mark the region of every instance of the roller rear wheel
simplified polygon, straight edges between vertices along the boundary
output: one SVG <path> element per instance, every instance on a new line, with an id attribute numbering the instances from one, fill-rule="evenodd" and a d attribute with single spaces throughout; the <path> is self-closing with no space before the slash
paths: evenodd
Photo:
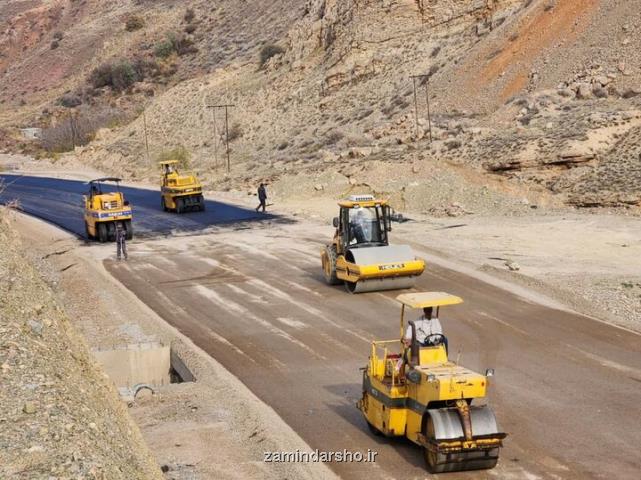
<path id="1" fill-rule="evenodd" d="M 98 237 L 99 242 L 104 243 L 108 241 L 108 233 L 107 226 L 106 224 L 101 222 L 102 223 L 98 223 L 96 227 L 97 231 Z"/>
<path id="2" fill-rule="evenodd" d="M 133 229 L 132 222 L 131 220 L 128 220 L 124 221 L 124 226 L 126 233 L 126 240 L 131 240 L 133 237 Z"/>
<path id="3" fill-rule="evenodd" d="M 180 214 L 181 213 L 183 213 L 184 209 L 184 202 L 182 198 L 179 198 L 175 199 L 176 208 L 176 212 Z"/>

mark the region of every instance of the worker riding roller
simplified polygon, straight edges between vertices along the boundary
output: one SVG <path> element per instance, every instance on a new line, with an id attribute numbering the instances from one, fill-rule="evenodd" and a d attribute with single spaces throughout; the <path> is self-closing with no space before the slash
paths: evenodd
<path id="1" fill-rule="evenodd" d="M 161 179 L 161 206 L 164 211 L 173 211 L 177 213 L 182 213 L 188 211 L 205 211 L 205 201 L 202 192 L 202 185 L 194 174 L 190 173 L 183 173 L 179 172 L 177 159 L 159 162 L 162 174 Z"/>
<path id="2" fill-rule="evenodd" d="M 350 293 L 409 288 L 413 286 L 416 278 L 422 274 L 425 268 L 424 261 L 416 257 L 408 245 L 389 245 L 388 234 L 391 230 L 390 208 L 387 201 L 376 199 L 370 195 L 354 195 L 338 203 L 340 208 L 339 217 L 334 218 L 333 224 L 336 229 L 332 243 L 321 249 L 321 262 L 326 282 L 331 285 L 343 283 Z"/>
<path id="3" fill-rule="evenodd" d="M 405 437 L 423 448 L 427 469 L 432 473 L 494 468 L 498 462 L 499 450 L 506 435 L 498 427 L 494 414 L 488 405 L 478 403 L 486 398 L 488 382 L 494 372 L 490 368 L 482 375 L 465 368 L 448 359 L 445 337 L 439 324 L 431 324 L 438 316 L 439 308 L 462 303 L 461 298 L 441 292 L 399 294 L 397 299 L 401 304 L 401 340 L 372 341 L 370 359 L 363 373 L 362 396 L 357 405 L 364 415 L 369 427 L 375 434 L 390 437 Z M 424 315 L 416 321 L 405 322 L 405 308 L 423 309 Z"/>

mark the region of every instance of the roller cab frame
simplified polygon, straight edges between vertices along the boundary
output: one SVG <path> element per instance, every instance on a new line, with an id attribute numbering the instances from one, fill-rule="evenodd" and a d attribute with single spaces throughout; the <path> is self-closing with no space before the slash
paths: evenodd
<path id="1" fill-rule="evenodd" d="M 340 215 L 332 220 L 336 230 L 332 242 L 321 249 L 321 263 L 326 282 L 331 285 L 343 283 L 349 293 L 408 288 L 413 286 L 416 278 L 424 272 L 425 262 L 416 256 L 408 245 L 390 245 L 388 235 L 391 230 L 391 209 L 387 200 L 376 199 L 370 195 L 354 195 L 338 203 Z"/>
<path id="2" fill-rule="evenodd" d="M 178 168 L 178 163 L 177 159 L 159 162 L 161 170 L 161 208 L 165 211 L 170 211 L 178 213 L 183 213 L 189 211 L 205 211 L 205 201 L 202 192 L 202 185 L 193 173 L 181 173 Z"/>
<path id="3" fill-rule="evenodd" d="M 423 448 L 427 469 L 432 473 L 493 468 L 497 463 L 505 434 L 499 430 L 494 414 L 487 404 L 476 404 L 486 399 L 489 378 L 494 374 L 493 370 L 487 370 L 485 375 L 478 374 L 449 360 L 444 345 L 424 346 L 417 343 L 413 321 L 408 322 L 412 331 L 412 342 L 408 348 L 403 342 L 406 330 L 405 313 L 407 308 L 417 308 L 432 307 L 438 311 L 442 307 L 463 303 L 461 298 L 441 292 L 426 292 L 398 295 L 397 299 L 401 304 L 401 340 L 373 341 L 368 363 L 363 369 L 362 397 L 356 405 L 364 415 L 371 432 L 389 437 L 405 437 Z"/>
<path id="4" fill-rule="evenodd" d="M 127 239 L 133 239 L 133 228 L 132 224 L 133 214 L 131 205 L 125 198 L 120 189 L 120 178 L 112 177 L 93 179 L 88 184 L 88 192 L 83 197 L 85 232 L 88 239 L 95 239 L 101 242 L 114 241 L 116 236 L 116 226 L 119 222 L 125 230 Z"/>

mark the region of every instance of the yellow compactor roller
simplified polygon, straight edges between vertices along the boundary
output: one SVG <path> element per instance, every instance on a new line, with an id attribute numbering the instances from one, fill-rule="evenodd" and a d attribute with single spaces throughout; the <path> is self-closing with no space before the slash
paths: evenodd
<path id="1" fill-rule="evenodd" d="M 494 414 L 488 405 L 477 404 L 485 399 L 489 376 L 494 375 L 491 369 L 482 376 L 449 360 L 442 335 L 432 335 L 428 346 L 417 343 L 414 322 L 410 320 L 411 340 L 408 347 L 402 340 L 406 335 L 405 308 L 441 307 L 463 303 L 459 297 L 440 292 L 402 294 L 396 298 L 401 304 L 401 343 L 397 340 L 372 342 L 370 358 L 363 375 L 363 396 L 357 405 L 364 415 L 371 430 L 378 435 L 405 437 L 423 448 L 428 470 L 433 473 L 494 468 L 497 463 L 502 442 L 506 435 L 499 430 Z"/>
<path id="2" fill-rule="evenodd" d="M 188 173 L 181 173 L 178 169 L 178 161 L 173 160 L 159 162 L 162 174 L 161 179 L 161 206 L 164 211 L 174 211 L 177 213 L 182 213 L 190 210 L 195 211 L 205 211 L 205 201 L 202 192 L 202 185 L 194 174 Z"/>
<path id="3" fill-rule="evenodd" d="M 83 196 L 85 231 L 88 239 L 96 239 L 101 242 L 114 241 L 116 234 L 116 224 L 120 223 L 125 229 L 127 239 L 131 239 L 133 235 L 132 218 L 132 208 L 120 190 L 119 183 L 121 179 L 113 177 L 94 179 L 89 184 L 89 192 Z M 105 185 L 110 183 L 114 186 Z"/>
<path id="4" fill-rule="evenodd" d="M 343 282 L 350 293 L 409 288 L 413 286 L 417 276 L 421 275 L 426 267 L 424 261 L 416 257 L 408 245 L 389 245 L 388 234 L 391 230 L 390 208 L 386 200 L 379 200 L 370 195 L 353 195 L 346 200 L 339 202 L 340 214 L 332 221 L 336 230 L 332 243 L 321 249 L 321 261 L 326 282 L 331 285 Z"/>

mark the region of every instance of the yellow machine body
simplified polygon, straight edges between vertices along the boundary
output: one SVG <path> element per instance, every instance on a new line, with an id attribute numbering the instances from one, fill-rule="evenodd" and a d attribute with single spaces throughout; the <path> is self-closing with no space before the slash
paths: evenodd
<path id="1" fill-rule="evenodd" d="M 373 432 L 390 437 L 406 437 L 423 448 L 428 470 L 434 473 L 462 470 L 494 468 L 498 460 L 499 449 L 506 434 L 499 431 L 494 415 L 487 405 L 475 406 L 472 401 L 486 398 L 488 376 L 476 373 L 449 360 L 444 345 L 426 346 L 413 345 L 407 349 L 399 340 L 373 341 L 368 364 L 363 373 L 363 397 L 357 404 Z M 401 339 L 405 336 L 404 308 L 442 307 L 463 302 L 460 298 L 439 291 L 401 295 L 397 298 L 402 303 L 401 322 Z"/>
<path id="2" fill-rule="evenodd" d="M 164 211 L 173 211 L 177 213 L 182 213 L 188 211 L 205 211 L 205 203 L 202 191 L 202 186 L 197 177 L 191 173 L 181 173 L 178 168 L 178 161 L 174 160 L 159 162 L 161 169 L 161 206 Z"/>
<path id="3" fill-rule="evenodd" d="M 391 230 L 391 221 L 390 208 L 387 200 L 376 199 L 370 195 L 355 195 L 338 203 L 340 210 L 339 217 L 334 218 L 335 233 L 332 243 L 321 249 L 321 263 L 327 284 L 344 283 L 348 292 L 355 293 L 394 289 L 409 288 L 413 286 L 416 278 L 422 274 L 425 268 L 425 262 L 416 256 L 408 245 L 389 245 L 388 234 Z"/>
<path id="4" fill-rule="evenodd" d="M 119 187 L 120 178 L 108 177 L 92 180 L 89 184 L 89 192 L 83 198 L 85 230 L 87 238 L 96 239 L 102 242 L 115 240 L 116 224 L 120 223 L 125 230 L 127 239 L 131 239 L 133 235 L 132 221 L 133 217 L 132 207 L 125 198 Z M 104 183 L 115 183 L 114 187 Z"/>

